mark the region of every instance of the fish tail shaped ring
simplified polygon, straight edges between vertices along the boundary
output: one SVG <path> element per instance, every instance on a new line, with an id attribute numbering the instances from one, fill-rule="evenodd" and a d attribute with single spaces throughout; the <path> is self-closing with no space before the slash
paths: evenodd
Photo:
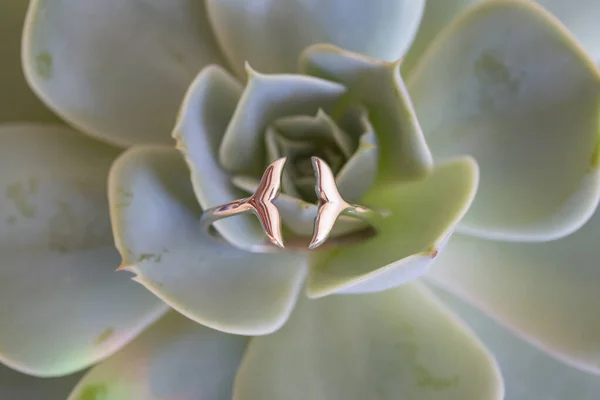
<path id="1" fill-rule="evenodd" d="M 201 223 L 205 226 L 209 226 L 215 221 L 236 215 L 251 213 L 256 215 L 268 239 L 265 245 L 258 246 L 254 249 L 258 252 L 273 252 L 285 250 L 298 250 L 315 249 L 319 247 L 338 247 L 342 245 L 362 241 L 376 233 L 377 227 L 386 214 L 372 210 L 362 206 L 346 202 L 339 193 L 332 170 L 326 162 L 317 156 L 311 158 L 316 180 L 315 190 L 318 198 L 317 212 L 314 225 L 313 236 L 308 244 L 301 238 L 295 238 L 285 243 L 283 239 L 280 214 L 274 202 L 280 194 L 281 186 L 281 178 L 286 161 L 285 156 L 270 164 L 266 169 L 254 194 L 247 198 L 237 200 L 215 207 L 204 210 L 200 219 Z M 365 229 L 335 237 L 328 240 L 336 221 L 342 215 L 357 218 L 365 222 L 367 226 Z"/>

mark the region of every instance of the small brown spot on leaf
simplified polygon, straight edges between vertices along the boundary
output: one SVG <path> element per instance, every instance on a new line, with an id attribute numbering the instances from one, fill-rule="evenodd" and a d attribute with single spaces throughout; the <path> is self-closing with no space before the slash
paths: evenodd
<path id="1" fill-rule="evenodd" d="M 139 255 L 138 262 L 146 261 L 147 260 L 156 262 L 160 262 L 162 258 L 162 255 L 160 254 L 147 253 L 143 253 Z"/>
<path id="2" fill-rule="evenodd" d="M 107 328 L 106 330 L 101 333 L 98 337 L 95 342 L 98 346 L 99 345 L 103 343 L 111 337 L 114 333 L 114 329 L 112 328 Z"/>
<path id="3" fill-rule="evenodd" d="M 120 187 L 117 189 L 118 197 L 118 202 L 114 205 L 119 208 L 129 206 L 131 203 L 131 199 L 133 198 L 133 194 L 130 190 Z"/>
<path id="4" fill-rule="evenodd" d="M 38 189 L 37 180 L 32 178 L 25 183 L 21 182 L 15 182 L 7 185 L 6 190 L 6 195 L 14 204 L 21 215 L 26 218 L 33 218 L 36 214 L 36 208 L 30 201 L 30 196 L 35 195 Z"/>
<path id="5" fill-rule="evenodd" d="M 413 371 L 416 380 L 419 387 L 426 388 L 434 390 L 443 390 L 455 386 L 459 383 L 460 379 L 459 375 L 455 375 L 449 378 L 444 378 L 435 376 L 427 369 L 421 365 L 417 365 L 413 367 Z"/>
<path id="6" fill-rule="evenodd" d="M 483 52 L 477 59 L 474 64 L 474 75 L 479 83 L 479 94 L 481 106 L 485 109 L 494 109 L 498 106 L 514 99 L 520 88 L 520 80 L 503 60 L 490 52 Z"/>
<path id="7" fill-rule="evenodd" d="M 511 70 L 504 64 L 502 60 L 498 58 L 489 52 L 485 52 L 478 57 L 475 63 L 475 74 L 478 79 L 488 84 L 501 84 L 506 86 L 510 91 L 514 91 L 518 90 L 519 82 L 511 77 Z"/>
<path id="8" fill-rule="evenodd" d="M 49 79 L 52 77 L 53 69 L 53 59 L 51 54 L 47 51 L 43 51 L 37 54 L 35 61 L 36 61 L 36 71 L 39 76 L 44 79 Z"/>
<path id="9" fill-rule="evenodd" d="M 48 222 L 47 232 L 48 236 L 48 245 L 50 249 L 60 253 L 70 253 L 83 250 L 102 247 L 113 242 L 110 232 L 110 222 L 107 216 L 105 199 L 100 195 L 104 193 L 103 187 L 93 183 L 86 184 L 81 182 L 76 182 L 62 188 L 61 192 L 64 200 L 57 200 L 54 206 L 48 205 L 46 209 L 54 211 Z"/>

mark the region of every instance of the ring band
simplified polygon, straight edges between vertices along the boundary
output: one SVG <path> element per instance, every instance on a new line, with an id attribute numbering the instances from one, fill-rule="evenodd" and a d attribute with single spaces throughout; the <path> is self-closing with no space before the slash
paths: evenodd
<path id="1" fill-rule="evenodd" d="M 348 203 L 340 195 L 336 185 L 333 173 L 325 161 L 318 157 L 311 158 L 317 182 L 315 188 L 318 199 L 318 209 L 312 238 L 308 244 L 301 238 L 293 238 L 284 243 L 279 212 L 274 202 L 279 195 L 281 187 L 281 175 L 287 158 L 283 157 L 273 162 L 267 167 L 255 192 L 252 196 L 234 201 L 215 207 L 204 210 L 200 219 L 200 223 L 207 228 L 214 222 L 231 216 L 252 213 L 256 215 L 268 239 L 252 247 L 249 251 L 264 253 L 294 250 L 305 251 L 307 247 L 311 250 L 318 247 L 329 248 L 359 242 L 376 233 L 377 227 L 386 214 L 372 210 L 362 206 Z M 335 223 L 340 215 L 356 218 L 365 222 L 370 226 L 365 229 L 328 239 Z"/>

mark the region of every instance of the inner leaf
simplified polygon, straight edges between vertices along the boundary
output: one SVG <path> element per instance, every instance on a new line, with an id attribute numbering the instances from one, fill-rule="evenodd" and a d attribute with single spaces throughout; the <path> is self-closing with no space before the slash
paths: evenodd
<path id="1" fill-rule="evenodd" d="M 325 160 L 332 169 L 335 174 L 339 173 L 347 162 L 360 147 L 360 136 L 368 129 L 364 123 L 365 112 L 357 108 L 348 108 L 346 112 L 341 114 L 339 121 L 353 133 L 350 134 L 322 109 L 318 110 L 315 116 L 301 115 L 293 115 L 280 118 L 269 125 L 265 133 L 265 143 L 267 148 L 268 162 L 284 156 L 289 158 L 282 182 L 282 192 L 312 203 L 316 202 L 314 174 L 311 157 L 316 156 Z"/>
<path id="2" fill-rule="evenodd" d="M 315 174 L 310 157 L 318 156 L 327 162 L 335 175 L 340 192 L 349 201 L 358 202 L 374 183 L 377 174 L 378 154 L 374 131 L 367 112 L 362 106 L 345 105 L 345 109 L 335 120 L 323 110 L 318 110 L 315 115 L 292 115 L 279 118 L 269 124 L 264 132 L 266 156 L 265 166 L 282 157 L 287 157 L 287 162 L 282 175 L 282 195 L 292 202 L 297 202 L 301 210 L 316 211 Z M 303 236 L 311 234 L 314 215 L 289 216 L 287 210 L 281 210 L 284 224 L 292 231 Z M 342 229 L 334 229 L 334 236 L 351 232 L 364 228 L 363 224 L 356 221 L 347 221 L 343 217 L 336 225 L 344 225 Z M 232 178 L 232 183 L 239 187 L 236 183 L 245 182 L 253 182 L 249 185 L 240 185 L 247 191 L 258 183 L 257 177 L 239 175 Z M 293 221 L 296 226 L 300 223 L 300 227 L 288 225 Z"/>

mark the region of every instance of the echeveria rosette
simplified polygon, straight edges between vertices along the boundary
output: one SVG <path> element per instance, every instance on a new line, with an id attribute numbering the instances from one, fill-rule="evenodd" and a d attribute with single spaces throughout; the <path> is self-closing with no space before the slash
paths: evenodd
<path id="1" fill-rule="evenodd" d="M 587 371 L 597 372 L 597 302 L 594 235 L 595 216 L 581 229 L 596 205 L 597 73 L 587 58 L 598 61 L 598 4 L 592 0 L 539 0 L 574 34 L 586 57 L 557 21 L 530 2 L 503 0 L 481 1 L 481 6 L 466 9 L 479 1 L 455 0 L 349 2 L 296 0 L 256 2 L 251 9 L 243 1 L 97 2 L 63 0 L 59 2 L 32 1 L 24 36 L 24 68 L 32 87 L 49 107 L 84 132 L 117 144 L 166 143 L 184 92 L 200 69 L 211 63 L 230 66 L 240 84 L 246 79 L 244 61 L 263 73 L 295 73 L 299 53 L 314 42 L 326 42 L 391 63 L 410 49 L 401 66 L 420 124 L 437 164 L 465 155 L 474 155 L 481 169 L 481 183 L 475 203 L 427 276 L 473 302 L 557 357 Z M 252 340 L 213 331 L 171 312 L 111 358 L 95 367 L 77 387 L 70 398 L 175 396 L 241 398 L 281 394 L 282 386 L 300 391 L 318 387 L 327 398 L 369 395 L 368 388 L 378 388 L 377 396 L 427 398 L 482 398 L 500 395 L 494 362 L 475 340 L 417 283 L 379 293 L 308 300 L 303 295 L 289 321 L 277 333 Z M 7 176 L 6 219 L 7 245 L 1 250 L 7 263 L 0 268 L 0 300 L 9 306 L 1 316 L 0 357 L 8 365 L 39 376 L 58 376 L 84 367 L 112 354 L 168 308 L 141 287 L 131 286 L 126 273 L 112 273 L 117 256 L 110 243 L 103 175 L 119 150 L 79 137 L 70 128 L 33 125 L 22 121 L 61 122 L 35 99 L 22 80 L 18 52 L 25 1 L 3 4 L 0 79 L 5 100 L 0 111 L 0 121 L 14 124 L 1 127 L 7 171 L 17 164 L 28 167 Z M 164 234 L 123 236 L 138 252 L 125 261 L 148 263 L 161 259 L 165 237 L 177 249 L 188 246 L 195 229 L 185 222 L 200 213 L 196 198 L 200 193 L 180 156 L 171 149 L 142 147 L 128 151 L 113 167 L 112 179 L 154 196 L 138 199 L 112 185 L 124 199 L 117 209 L 129 209 L 132 202 L 144 208 L 144 227 L 163 224 Z M 477 312 L 440 293 L 445 304 L 460 313 L 496 354 L 508 386 L 508 398 L 594 398 L 599 379 L 576 372 L 521 343 L 517 344 Z M 236 267 L 245 256 L 228 248 L 222 281 L 244 296 L 258 283 L 271 296 L 293 297 L 305 275 L 274 267 L 272 281 L 254 281 Z M 374 116 L 357 108 L 355 118 L 366 134 L 357 151 L 367 177 L 373 166 Z M 298 235 L 310 232 L 312 211 L 290 197 L 281 203 Z M 305 123 L 337 136 L 331 117 L 323 109 L 306 118 L 280 119 L 275 127 L 285 129 Z M 213 311 L 234 310 L 229 320 L 257 319 L 255 304 L 209 304 Z M 15 398 L 13 376 L 2 371 L 0 394 Z M 271 305 L 285 319 L 293 303 L 282 301 Z M 489 378 L 478 383 L 463 379 L 476 369 Z M 349 187 L 358 200 L 371 185 Z M 251 188 L 252 180 L 232 179 L 239 189 Z M 77 237 L 66 246 L 47 237 L 59 238 Z M 312 343 L 312 351 L 293 353 L 305 343 Z M 352 381 L 340 386 L 334 379 L 352 375 Z M 56 224 L 62 214 L 78 224 Z M 447 362 L 467 354 L 459 368 Z M 175 305 L 185 313 L 193 308 L 182 301 Z M 575 234 L 550 243 L 523 243 L 562 238 L 575 230 Z M 244 345 L 248 347 L 232 388 Z M 198 296 L 204 306 L 214 291 Z M 422 179 L 400 184 L 403 188 L 429 180 Z M 512 158 L 494 157 L 496 147 Z M 169 277 L 169 271 L 156 271 L 154 278 Z M 26 237 L 32 246 L 12 246 Z M 42 389 L 50 397 L 59 384 Z M 506 36 L 506 25 L 516 29 L 514 36 Z M 275 359 L 267 356 L 276 348 L 282 349 Z M 341 231 L 356 228 L 341 221 Z M 191 279 L 206 277 L 201 268 Z M 280 375 L 294 364 L 293 375 Z M 174 221 L 164 218 L 166 211 L 174 213 Z M 172 252 L 165 262 L 178 263 Z M 508 196 L 490 189 L 504 187 Z M 44 147 L 57 153 L 47 158 Z M 39 388 L 48 383 L 30 382 Z"/>
<path id="2" fill-rule="evenodd" d="M 326 294 L 318 292 L 325 286 L 328 291 L 374 292 L 398 286 L 422 274 L 440 251 L 440 247 L 467 209 L 476 192 L 477 168 L 470 158 L 456 159 L 432 168 L 430 156 L 415 118 L 406 118 L 402 121 L 383 107 L 373 108 L 367 92 L 349 82 L 347 86 L 308 75 L 264 75 L 252 72 L 245 88 L 220 67 L 207 67 L 198 76 L 185 99 L 174 134 L 191 170 L 191 181 L 180 193 L 170 190 L 172 204 L 159 202 L 162 188 L 142 183 L 149 179 L 189 174 L 172 160 L 174 150 L 143 147 L 130 149 L 115 163 L 109 180 L 114 232 L 126 268 L 137 275 L 135 279 L 146 286 L 174 308 L 202 324 L 231 333 L 251 335 L 269 334 L 281 327 L 293 307 L 308 266 L 311 276 L 307 288 L 314 298 Z M 293 117 L 328 114 L 351 112 L 356 107 L 364 107 L 370 117 L 365 125 L 350 117 L 347 130 L 357 132 L 356 138 L 342 131 L 353 147 L 359 148 L 359 138 L 374 132 L 362 132 L 360 128 L 374 126 L 378 143 L 387 142 L 387 148 L 369 154 L 376 170 L 389 172 L 375 174 L 383 180 L 357 199 L 373 207 L 386 209 L 392 216 L 386 220 L 375 238 L 337 250 L 272 254 L 256 254 L 245 250 L 264 240 L 262 229 L 254 217 L 228 219 L 214 225 L 226 243 L 216 239 L 198 225 L 199 209 L 193 210 L 192 204 L 197 200 L 202 208 L 209 208 L 248 195 L 234 186 L 234 178 L 254 174 L 257 179 L 268 163 L 265 134 L 283 121 L 294 131 Z M 352 76 L 352 62 L 388 78 L 381 83 L 364 78 L 363 83 L 380 95 L 388 87 L 391 94 L 404 91 L 397 66 L 366 60 L 330 47 L 318 46 L 307 50 L 305 58 L 335 56 L 332 65 L 344 65 Z M 290 168 L 297 168 L 295 183 L 309 177 L 314 187 L 314 173 L 301 168 L 314 152 L 322 151 L 326 133 L 294 141 L 308 146 L 307 153 L 297 157 L 288 152 Z M 327 271 L 325 278 L 320 278 L 322 271 L 355 251 L 370 252 L 379 251 L 379 259 L 349 264 L 347 270 Z M 296 203 L 314 218 L 317 206 L 287 193 L 282 201 Z M 388 102 L 396 101 L 394 109 L 405 109 L 408 116 L 413 113 L 406 97 L 389 95 Z M 439 191 L 445 192 L 444 200 L 434 194 Z M 341 164 L 340 169 L 360 164 Z M 344 74 L 332 75 L 343 81 Z M 404 244 L 392 246 L 394 240 Z M 393 153 L 407 157 L 394 158 Z M 193 185 L 195 196 L 189 190 Z M 420 211 L 425 204 L 427 212 Z"/>
<path id="3" fill-rule="evenodd" d="M 272 334 L 250 339 L 245 352 L 243 370 L 261 374 L 259 378 L 238 371 L 235 383 L 223 379 L 219 389 L 236 399 L 260 399 L 266 391 L 274 398 L 281 397 L 277 384 L 289 380 L 287 396 L 303 396 L 310 387 L 320 388 L 341 399 L 349 393 L 373 393 L 383 391 L 393 398 L 399 394 L 420 397 L 436 392 L 433 387 L 441 383 L 444 395 L 460 398 L 477 398 L 481 393 L 492 399 L 501 397 L 502 389 L 498 371 L 492 357 L 462 324 L 456 320 L 420 285 L 407 284 L 381 293 L 351 296 L 329 296 L 315 301 L 300 295 L 298 305 L 284 326 Z M 189 249 L 192 239 L 198 248 L 204 240 L 210 240 L 211 249 L 225 259 L 215 259 L 221 264 L 206 264 L 201 257 L 210 254 L 207 250 L 197 255 L 196 271 L 184 273 L 194 284 L 201 298 L 213 300 L 214 304 L 186 302 L 187 283 L 178 279 L 182 266 L 145 260 L 134 267 L 139 281 L 164 294 L 181 297 L 167 300 L 179 310 L 197 319 L 211 313 L 222 321 L 233 316 L 222 329 L 274 328 L 258 325 L 258 316 L 271 316 L 273 311 L 263 306 L 261 315 L 253 308 L 259 304 L 254 299 L 272 299 L 274 290 L 282 298 L 274 306 L 284 303 L 289 297 L 281 279 L 275 280 L 293 271 L 294 265 L 276 264 L 270 271 L 275 277 L 263 276 L 256 259 L 261 257 L 263 262 L 277 263 L 279 256 L 270 262 L 265 255 L 254 255 L 201 236 L 196 220 L 190 219 L 189 214 L 198 215 L 200 210 L 194 195 L 186 164 L 177 150 L 161 147 L 140 147 L 123 154 L 113 171 L 121 185 L 127 183 L 132 195 L 130 205 L 119 210 L 121 215 L 143 217 L 164 229 L 154 231 L 153 244 L 163 244 L 165 237 L 174 245 L 160 257 L 168 262 Z M 104 384 L 107 393 L 145 394 L 154 381 L 148 380 L 147 365 L 164 379 L 153 389 L 159 393 L 179 393 L 187 388 L 197 393 L 212 389 L 202 385 L 211 375 L 199 377 L 195 372 L 182 375 L 180 371 L 195 371 L 203 356 L 211 358 L 214 371 L 226 374 L 229 368 L 236 368 L 240 358 L 213 357 L 214 353 L 195 353 L 180 345 L 179 334 L 196 341 L 198 333 L 207 331 L 200 324 L 186 323 L 186 330 L 164 334 L 161 321 L 147 331 L 149 339 L 156 334 L 163 345 L 145 346 L 135 341 L 105 363 L 94 368 L 74 392 L 73 398 Z M 316 369 L 335 370 L 342 376 L 355 373 L 357 364 L 372 377 L 366 389 L 359 380 L 342 384 L 322 373 L 313 375 Z M 306 360 L 295 359 L 294 354 L 284 354 L 268 366 L 261 361 L 263 351 L 273 355 L 281 345 L 305 351 Z M 131 225 L 135 231 L 124 232 L 134 241 L 149 246 L 143 226 Z M 459 350 L 465 356 L 457 366 L 453 353 Z M 239 336 L 222 334 L 225 341 L 242 340 Z M 268 284 L 279 287 L 264 293 L 256 293 Z M 181 292 L 172 292 L 173 282 L 180 284 Z M 479 378 L 465 381 L 455 376 L 471 376 Z M 355 349 L 343 358 L 334 356 L 346 353 L 348 348 Z M 253 360 L 249 355 L 253 350 L 258 357 Z M 214 267 L 222 267 L 225 271 L 215 272 Z M 332 364 L 327 368 L 324 359 L 329 359 Z M 364 358 L 362 352 L 370 353 L 370 358 Z M 203 318 L 202 323 L 216 324 Z M 278 379 L 266 378 L 277 373 Z M 241 292 L 217 293 L 228 290 Z M 437 329 L 428 329 L 436 323 Z M 233 273 L 223 274 L 234 268 Z"/>
<path id="4" fill-rule="evenodd" d="M 367 124 L 350 115 L 345 133 L 351 146 L 357 150 L 340 169 L 360 180 L 374 183 L 366 194 L 351 200 L 366 201 L 371 207 L 389 210 L 392 215 L 385 223 L 375 239 L 329 252 L 313 252 L 310 258 L 310 276 L 307 288 L 312 297 L 339 291 L 377 291 L 396 286 L 418 276 L 430 264 L 442 243 L 467 209 L 475 192 L 477 180 L 476 165 L 469 159 L 455 160 L 432 170 L 431 158 L 408 100 L 396 64 L 376 62 L 326 46 L 314 46 L 304 53 L 302 71 L 317 74 L 319 66 L 333 68 L 330 81 L 309 75 L 265 75 L 251 71 L 245 91 L 238 88 L 234 98 L 235 79 L 220 69 L 208 66 L 192 85 L 184 104 L 175 134 L 192 170 L 192 179 L 201 207 L 209 208 L 249 194 L 238 192 L 232 182 L 238 177 L 255 173 L 256 180 L 268 162 L 265 135 L 284 120 L 293 133 L 295 127 L 289 117 L 338 114 L 364 107 Z M 228 220 L 216 225 L 217 230 L 234 245 L 243 249 L 263 240 L 263 234 L 256 220 L 251 217 Z M 292 231 L 299 216 L 296 210 L 303 209 L 302 217 L 313 222 L 317 206 L 286 192 L 281 199 L 283 219 Z M 326 133 L 317 138 L 305 137 L 295 142 L 307 144 L 306 153 L 297 158 L 288 152 L 290 168 L 296 164 L 310 164 L 310 155 L 322 151 Z M 358 257 L 347 252 L 369 253 L 376 247 L 381 259 L 359 260 L 342 269 L 335 266 L 345 257 Z M 311 190 L 314 186 L 314 172 L 310 168 L 297 172 L 296 182 L 309 179 Z M 359 140 L 374 132 L 377 142 L 360 147 Z M 363 162 L 351 163 L 362 151 L 375 148 Z M 448 194 L 443 202 L 431 194 L 439 190 Z M 401 119 L 393 110 L 405 110 Z M 364 165 L 371 165 L 373 170 L 365 171 Z M 389 245 L 394 240 L 401 244 L 394 246 Z M 420 211 L 426 204 L 428 212 Z"/>

